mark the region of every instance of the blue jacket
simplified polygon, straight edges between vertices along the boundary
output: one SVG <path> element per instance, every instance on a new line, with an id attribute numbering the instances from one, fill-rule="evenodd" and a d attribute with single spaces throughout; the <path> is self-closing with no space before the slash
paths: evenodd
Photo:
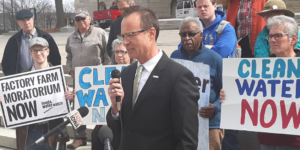
<path id="1" fill-rule="evenodd" d="M 203 20 L 199 19 L 202 22 L 203 26 L 203 34 L 202 43 L 205 45 L 212 45 L 214 46 L 210 49 L 221 55 L 222 58 L 228 58 L 229 55 L 230 59 L 234 54 L 234 50 L 236 49 L 237 44 L 237 40 L 235 30 L 232 26 L 233 25 L 227 24 L 225 27 L 219 39 L 215 31 L 222 20 L 225 20 L 226 16 L 225 12 L 224 12 L 220 10 L 215 10 L 216 19 L 215 19 L 213 23 L 206 28 L 204 26 Z M 181 46 L 181 42 L 178 47 L 179 50 Z"/>
<path id="2" fill-rule="evenodd" d="M 221 108 L 220 99 L 220 91 L 222 88 L 222 59 L 220 55 L 207 48 L 202 44 L 202 48 L 201 49 L 197 51 L 191 56 L 182 48 L 179 50 L 174 51 L 171 55 L 171 58 L 174 58 L 188 60 L 195 62 L 200 62 L 206 64 L 210 66 L 210 82 L 211 86 L 210 95 L 210 103 L 214 105 L 216 109 L 216 115 L 212 118 L 210 118 L 209 123 L 210 128 L 220 128 L 220 112 Z"/>
<path id="3" fill-rule="evenodd" d="M 270 57 L 271 54 L 270 49 L 269 41 L 266 39 L 266 35 L 270 34 L 268 29 L 266 25 L 260 33 L 259 33 L 255 44 L 254 53 L 254 57 L 258 58 L 263 57 Z M 298 39 L 295 49 L 300 49 L 300 29 L 298 32 Z"/>

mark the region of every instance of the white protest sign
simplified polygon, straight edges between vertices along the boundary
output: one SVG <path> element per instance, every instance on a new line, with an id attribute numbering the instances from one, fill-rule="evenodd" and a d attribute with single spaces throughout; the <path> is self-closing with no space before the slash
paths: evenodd
<path id="1" fill-rule="evenodd" d="M 37 70 L 4 77 L 0 78 L 0 94 L 2 98 L 1 108 L 3 116 L 4 124 L 6 128 L 13 128 L 27 125 L 40 122 L 47 121 L 63 117 L 70 112 L 69 104 L 67 100 L 65 100 L 64 93 L 66 91 L 66 87 L 64 75 L 63 70 L 61 66 L 49 67 L 51 68 Z"/>
<path id="2" fill-rule="evenodd" d="M 85 105 L 89 110 L 89 114 L 83 118 L 84 125 L 106 125 L 106 115 L 111 105 L 111 101 L 108 93 L 109 81 L 111 78 L 111 71 L 115 69 L 122 70 L 129 65 L 125 64 L 123 65 L 111 65 L 99 66 L 77 67 L 75 69 L 75 83 L 76 95 L 74 100 L 75 102 L 75 110 Z"/>
<path id="3" fill-rule="evenodd" d="M 179 63 L 187 68 L 194 74 L 196 82 L 198 85 L 199 90 L 200 94 L 200 98 L 198 101 L 198 106 L 199 110 L 202 107 L 209 106 L 210 86 L 210 78 L 209 69 L 210 69 L 208 65 L 202 63 L 194 62 L 186 60 L 178 59 L 172 59 L 175 61 Z M 197 150 L 209 150 L 209 119 L 207 118 L 203 118 L 198 115 L 199 126 L 198 137 L 198 146 Z"/>
<path id="4" fill-rule="evenodd" d="M 300 58 L 258 58 L 256 59 L 223 59 L 223 88 L 225 91 L 226 99 L 222 105 L 221 116 L 221 128 L 230 129 L 243 130 L 284 134 L 300 135 L 299 124 L 300 126 L 300 116 L 299 112 L 300 100 Z"/>

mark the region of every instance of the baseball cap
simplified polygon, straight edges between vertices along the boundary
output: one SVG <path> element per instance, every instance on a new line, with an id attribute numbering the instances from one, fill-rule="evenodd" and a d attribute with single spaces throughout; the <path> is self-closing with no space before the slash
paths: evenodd
<path id="1" fill-rule="evenodd" d="M 75 18 L 78 17 L 87 18 L 85 17 L 90 16 L 87 10 L 83 8 L 80 8 L 76 10 L 75 13 Z"/>
<path id="2" fill-rule="evenodd" d="M 45 38 L 40 37 L 37 37 L 33 38 L 30 42 L 30 48 L 31 48 L 36 45 L 38 45 L 44 47 L 49 47 L 49 45 L 47 41 L 48 40 L 43 39 Z"/>

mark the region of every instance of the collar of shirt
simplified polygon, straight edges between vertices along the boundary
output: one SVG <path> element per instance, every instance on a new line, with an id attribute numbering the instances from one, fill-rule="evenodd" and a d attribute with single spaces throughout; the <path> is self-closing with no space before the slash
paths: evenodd
<path id="1" fill-rule="evenodd" d="M 154 69 L 158 62 L 161 58 L 163 54 L 161 49 L 159 49 L 159 51 L 157 55 L 156 55 L 152 58 L 143 64 L 142 65 L 144 66 L 145 70 L 149 71 L 147 72 L 152 72 L 153 68 Z M 141 65 L 141 64 L 139 61 L 137 64 L 137 67 Z"/>
<path id="2" fill-rule="evenodd" d="M 23 34 L 24 36 L 29 35 L 34 36 L 35 32 L 36 32 L 36 28 L 34 26 L 33 32 L 29 34 L 25 33 L 23 29 Z"/>
<path id="3" fill-rule="evenodd" d="M 34 66 L 34 64 L 31 69 L 31 71 L 35 71 L 36 70 Z M 49 62 L 46 68 L 49 68 L 50 67 L 49 64 Z"/>

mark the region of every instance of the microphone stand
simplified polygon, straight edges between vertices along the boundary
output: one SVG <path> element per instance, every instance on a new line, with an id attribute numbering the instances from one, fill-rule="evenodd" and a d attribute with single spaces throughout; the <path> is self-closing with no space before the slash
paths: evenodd
<path id="1" fill-rule="evenodd" d="M 63 126 L 64 127 L 60 127 L 57 132 L 57 136 L 56 140 L 57 142 L 56 146 L 56 150 L 59 150 L 60 145 L 61 137 L 65 137 L 69 136 L 69 135 L 66 128 Z M 29 150 L 36 144 L 38 144 L 34 142 L 34 144 L 33 142 L 29 148 L 26 149 Z M 47 140 L 46 138 L 45 140 Z M 40 142 L 42 142 L 41 140 Z"/>

